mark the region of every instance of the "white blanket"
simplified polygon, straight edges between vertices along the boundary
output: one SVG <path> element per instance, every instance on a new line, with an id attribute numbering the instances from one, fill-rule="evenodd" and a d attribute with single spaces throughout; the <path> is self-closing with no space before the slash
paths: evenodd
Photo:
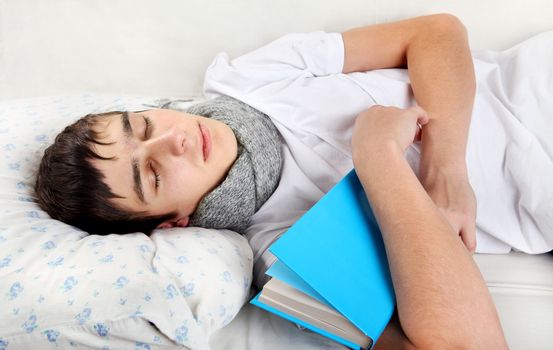
<path id="1" fill-rule="evenodd" d="M 478 82 L 478 90 L 470 132 L 467 156 L 470 179 L 478 199 L 478 245 L 477 252 L 496 253 L 508 252 L 512 246 L 514 250 L 535 254 L 553 250 L 553 50 L 553 32 L 546 32 L 532 38 L 510 49 L 500 53 L 488 52 L 475 53 L 475 65 Z"/>

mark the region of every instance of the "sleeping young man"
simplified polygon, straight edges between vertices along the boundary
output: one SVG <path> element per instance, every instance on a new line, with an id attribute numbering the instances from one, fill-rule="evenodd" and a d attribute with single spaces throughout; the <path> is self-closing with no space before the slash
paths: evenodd
<path id="1" fill-rule="evenodd" d="M 507 166 L 496 147 L 502 142 L 489 143 L 483 154 L 480 149 L 494 123 L 479 118 L 471 123 L 476 87 L 475 72 L 465 27 L 451 15 L 434 15 L 349 30 L 343 33 L 289 34 L 259 49 L 231 61 L 224 52 L 217 56 L 205 74 L 204 93 L 208 100 L 181 110 L 177 102 L 164 108 L 134 112 L 118 111 L 86 116 L 66 128 L 45 152 L 35 186 L 41 207 L 53 217 L 94 233 L 149 231 L 158 228 L 197 226 L 232 229 L 247 236 L 255 254 L 255 277 L 258 288 L 266 282 L 264 272 L 275 260 L 266 249 L 328 190 L 355 166 L 382 231 L 397 299 L 397 314 L 377 342 L 376 349 L 478 348 L 499 349 L 507 347 L 495 307 L 471 255 L 482 244 L 482 251 L 507 252 L 513 247 L 535 253 L 550 250 L 553 242 L 528 230 L 512 240 L 496 235 L 517 236 L 497 227 L 497 217 L 487 215 L 481 223 L 488 230 L 476 236 L 476 198 L 471 182 L 475 178 L 477 194 L 489 185 L 489 177 Z M 494 115 L 494 101 L 481 106 L 482 114 Z M 482 60 L 482 75 L 494 74 Z M 467 145 L 470 130 L 476 141 Z M 476 169 L 484 163 L 490 168 L 485 171 Z M 377 70 L 384 68 L 408 68 L 404 70 Z M 495 178 L 493 183 L 500 186 L 502 178 Z"/>

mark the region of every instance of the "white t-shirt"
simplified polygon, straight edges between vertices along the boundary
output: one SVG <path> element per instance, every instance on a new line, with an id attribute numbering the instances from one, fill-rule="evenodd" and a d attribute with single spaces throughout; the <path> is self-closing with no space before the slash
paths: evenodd
<path id="1" fill-rule="evenodd" d="M 316 32 L 288 34 L 258 49 L 232 60 L 223 52 L 218 54 L 205 73 L 204 96 L 209 99 L 222 95 L 228 95 L 244 102 L 268 115 L 282 135 L 285 142 L 282 149 L 284 159 L 281 179 L 275 192 L 253 217 L 246 234 L 253 249 L 255 262 L 254 277 L 260 287 L 265 281 L 264 272 L 274 261 L 274 257 L 266 249 L 353 167 L 350 144 L 355 118 L 360 112 L 374 104 L 391 105 L 405 108 L 415 103 L 406 69 L 391 69 L 343 74 L 344 46 L 341 33 Z M 505 253 L 514 248 L 529 252 L 542 252 L 553 248 L 553 238 L 546 242 L 536 230 L 522 233 L 520 215 L 506 201 L 513 202 L 512 192 L 506 191 L 483 200 L 486 204 L 478 209 L 477 252 Z M 505 176 L 502 163 L 508 137 L 503 134 L 497 136 L 499 141 L 483 150 L 479 147 L 490 140 L 489 130 L 496 127 L 494 122 L 505 124 L 500 118 L 481 118 L 473 115 L 467 152 L 469 176 L 477 197 L 490 195 L 489 183 L 493 183 L 503 190 L 512 183 Z M 490 56 L 488 62 L 475 60 L 477 73 L 482 72 L 484 82 L 493 72 Z M 420 154 L 418 145 L 412 145 L 405 155 L 416 173 Z M 496 112 L 502 108 L 502 104 L 488 103 L 477 98 L 475 102 L 475 115 L 479 109 L 489 113 L 489 108 Z M 479 94 L 494 94 L 479 84 Z M 493 163 L 491 170 L 483 166 Z M 497 221 L 497 215 L 507 217 Z"/>

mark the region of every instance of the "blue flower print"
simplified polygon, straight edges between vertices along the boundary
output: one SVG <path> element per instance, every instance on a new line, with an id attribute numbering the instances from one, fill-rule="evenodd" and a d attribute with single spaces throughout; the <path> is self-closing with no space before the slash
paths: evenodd
<path id="1" fill-rule="evenodd" d="M 20 163 L 18 162 L 14 162 L 16 163 L 9 163 L 8 166 L 10 170 L 12 170 L 19 171 L 20 169 Z"/>
<path id="2" fill-rule="evenodd" d="M 180 290 L 183 296 L 186 297 L 190 296 L 194 294 L 194 290 L 195 284 L 192 282 L 185 284 L 184 286 L 180 288 Z"/>
<path id="3" fill-rule="evenodd" d="M 48 341 L 52 343 L 55 343 L 60 334 L 59 331 L 58 331 L 50 329 L 42 332 L 47 338 Z"/>
<path id="4" fill-rule="evenodd" d="M 37 226 L 32 226 L 31 229 L 32 230 L 36 232 L 45 232 L 47 231 L 47 227 L 46 227 L 42 225 L 35 225 Z"/>
<path id="5" fill-rule="evenodd" d="M 94 241 L 89 244 L 89 247 L 97 247 L 105 244 L 105 242 L 101 240 L 96 240 L 98 241 Z"/>
<path id="6" fill-rule="evenodd" d="M 232 280 L 232 279 L 231 275 L 229 271 L 225 271 L 220 275 L 222 276 L 222 280 L 225 282 L 231 282 Z"/>
<path id="7" fill-rule="evenodd" d="M 41 247 L 44 250 L 48 250 L 53 249 L 57 246 L 56 245 L 53 241 L 47 241 L 42 244 Z"/>
<path id="8" fill-rule="evenodd" d="M 234 315 L 232 313 L 228 313 L 230 314 L 227 314 L 225 318 L 223 319 L 222 324 L 224 326 L 228 325 L 234 318 Z"/>
<path id="9" fill-rule="evenodd" d="M 234 247 L 234 249 L 233 249 L 236 255 L 240 257 L 242 257 L 242 254 L 239 248 L 237 247 L 239 246 L 233 245 Z"/>
<path id="10" fill-rule="evenodd" d="M 184 325 L 175 330 L 175 337 L 177 341 L 178 342 L 182 344 L 189 339 L 187 337 L 188 329 L 185 325 Z"/>
<path id="11" fill-rule="evenodd" d="M 105 263 L 108 263 L 113 262 L 113 254 L 111 253 L 107 255 L 98 261 Z"/>
<path id="12" fill-rule="evenodd" d="M 60 256 L 55 259 L 50 261 L 47 265 L 51 267 L 54 267 L 59 266 L 63 264 L 64 258 L 63 256 Z"/>
<path id="13" fill-rule="evenodd" d="M 0 260 L 0 268 L 3 268 L 9 266 L 10 262 L 11 262 L 11 258 L 10 257 L 6 257 Z"/>
<path id="14" fill-rule="evenodd" d="M 113 283 L 117 289 L 121 289 L 122 288 L 129 283 L 128 277 L 122 276 L 118 278 L 115 283 Z"/>
<path id="15" fill-rule="evenodd" d="M 48 140 L 48 139 L 47 135 L 41 134 L 40 135 L 36 135 L 35 137 L 35 141 L 39 142 L 43 142 L 47 140 Z"/>
<path id="16" fill-rule="evenodd" d="M 30 211 L 28 212 L 27 213 L 27 217 L 30 218 L 39 218 L 39 213 L 36 211 Z"/>
<path id="17" fill-rule="evenodd" d="M 150 346 L 147 344 L 140 342 L 136 342 L 135 345 L 135 350 L 150 350 Z"/>
<path id="18" fill-rule="evenodd" d="M 7 347 L 9 343 L 8 341 L 1 338 L 0 339 L 0 350 L 7 350 Z"/>
<path id="19" fill-rule="evenodd" d="M 75 316 L 75 319 L 77 319 L 79 325 L 82 325 L 86 323 L 90 317 L 91 313 L 91 308 L 85 308 L 80 313 Z"/>
<path id="20" fill-rule="evenodd" d="M 37 319 L 36 315 L 32 314 L 31 314 L 28 319 L 28 320 L 23 323 L 21 327 L 22 327 L 25 332 L 30 333 L 35 329 L 37 328 Z"/>
<path id="21" fill-rule="evenodd" d="M 208 251 L 206 252 L 210 252 L 208 253 L 216 255 L 218 254 L 218 250 L 214 248 L 210 248 L 206 250 Z"/>
<path id="22" fill-rule="evenodd" d="M 165 290 L 165 293 L 166 299 L 171 299 L 177 295 L 178 293 L 176 287 L 172 284 L 169 285 L 168 284 Z"/>
<path id="23" fill-rule="evenodd" d="M 106 337 L 108 335 L 109 331 L 109 326 L 108 328 L 105 324 L 99 323 L 98 323 L 94 325 L 94 328 L 98 335 L 102 337 Z"/>
<path id="24" fill-rule="evenodd" d="M 9 300 L 13 300 L 14 299 L 22 292 L 24 288 L 23 287 L 19 282 L 15 282 L 10 288 L 10 290 L 7 294 Z"/>
<path id="25" fill-rule="evenodd" d="M 7 144 L 3 146 L 4 150 L 9 151 L 13 150 L 17 147 L 13 144 Z"/>
<path id="26" fill-rule="evenodd" d="M 245 289 L 249 289 L 250 287 L 250 281 L 248 277 L 244 277 L 243 280 L 243 288 Z"/>
<path id="27" fill-rule="evenodd" d="M 139 305 L 136 310 L 129 315 L 130 318 L 139 318 L 139 317 L 143 316 L 143 312 L 141 310 L 141 305 Z"/>
<path id="28" fill-rule="evenodd" d="M 73 276 L 69 276 L 64 282 L 64 284 L 62 288 L 64 292 L 68 292 L 70 290 L 75 286 L 78 284 L 78 280 Z"/>
<path id="29" fill-rule="evenodd" d="M 178 263 L 183 264 L 185 264 L 189 262 L 189 259 L 185 256 L 179 256 L 177 259 Z"/>
<path id="30" fill-rule="evenodd" d="M 149 246 L 146 244 L 142 244 L 138 246 L 140 252 L 145 253 L 147 253 L 151 251 Z"/>

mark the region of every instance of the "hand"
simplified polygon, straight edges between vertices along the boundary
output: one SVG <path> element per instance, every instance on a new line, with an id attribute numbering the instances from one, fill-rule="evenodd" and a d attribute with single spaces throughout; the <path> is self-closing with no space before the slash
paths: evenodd
<path id="1" fill-rule="evenodd" d="M 472 188 L 469 183 L 465 165 L 444 167 L 434 164 L 430 161 L 426 162 L 422 159 L 420 180 L 423 186 L 433 201 L 448 221 L 456 234 L 460 236 L 470 253 L 474 253 L 476 246 L 476 231 L 475 227 L 476 209 L 476 199 Z M 420 140 L 421 131 L 417 125 L 423 126 L 428 123 L 428 117 L 425 111 L 419 106 L 415 106 L 408 109 L 402 109 L 394 107 L 373 106 L 358 115 L 356 120 L 352 138 L 352 149 L 353 159 L 355 164 L 372 154 L 379 146 L 391 141 L 398 145 L 403 151 L 414 141 Z"/>
<path id="2" fill-rule="evenodd" d="M 428 121 L 428 117 L 425 111 L 421 107 L 417 106 L 405 109 L 375 105 L 361 112 L 356 119 L 352 139 L 352 151 L 354 160 L 365 157 L 371 154 L 375 148 L 391 142 L 400 147 L 403 152 L 414 141 L 420 138 L 420 126 L 425 125 Z"/>
<path id="3" fill-rule="evenodd" d="M 476 198 L 473 190 L 469 182 L 466 172 L 466 167 L 448 167 L 450 168 L 436 166 L 436 167 L 425 168 L 421 172 L 421 183 L 438 208 L 444 215 L 452 227 L 455 233 L 460 236 L 467 249 L 471 254 L 475 252 L 476 246 Z"/>

